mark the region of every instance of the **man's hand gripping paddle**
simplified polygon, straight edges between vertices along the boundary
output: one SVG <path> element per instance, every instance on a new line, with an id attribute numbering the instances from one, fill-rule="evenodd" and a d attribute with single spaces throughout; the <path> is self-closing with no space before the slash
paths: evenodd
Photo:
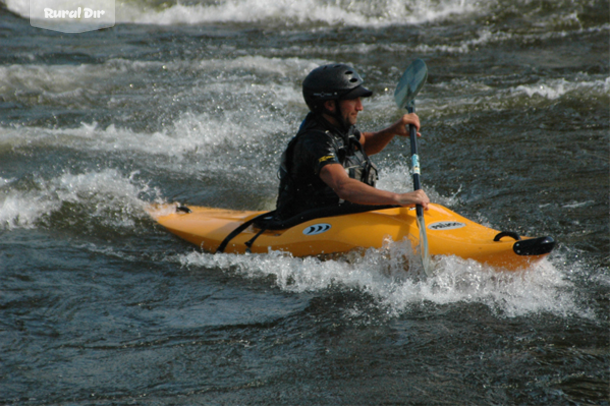
<path id="1" fill-rule="evenodd" d="M 414 113 L 415 98 L 424 85 L 427 78 L 427 67 L 423 60 L 417 58 L 405 71 L 400 80 L 396 88 L 394 95 L 397 106 L 401 109 L 406 108 L 409 113 Z M 417 205 L 416 210 L 418 226 L 420 231 L 420 249 L 422 258 L 422 262 L 425 273 L 430 276 L 432 272 L 428 248 L 428 243 L 422 205 Z M 419 156 L 417 150 L 417 132 L 415 126 L 410 125 L 409 131 L 410 133 L 411 157 L 412 161 L 414 190 L 421 190 L 420 179 L 420 171 Z"/>

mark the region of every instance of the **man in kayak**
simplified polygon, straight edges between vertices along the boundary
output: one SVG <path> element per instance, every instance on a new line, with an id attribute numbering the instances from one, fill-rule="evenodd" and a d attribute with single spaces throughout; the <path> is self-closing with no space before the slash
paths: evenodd
<path id="1" fill-rule="evenodd" d="M 388 128 L 375 132 L 360 132 L 355 126 L 358 114 L 363 108 L 361 98 L 371 96 L 373 92 L 362 85 L 363 81 L 354 69 L 344 64 L 329 64 L 317 68 L 310 72 L 303 82 L 303 94 L 310 111 L 301 125 L 296 136 L 290 141 L 286 150 L 283 154 L 279 172 L 280 178 L 279 196 L 277 202 L 277 216 L 281 219 L 286 219 L 309 209 L 353 204 L 364 205 L 389 205 L 412 206 L 418 204 L 427 209 L 429 199 L 423 190 L 401 193 L 396 193 L 375 188 L 377 169 L 368 157 L 379 152 L 397 135 L 408 136 L 408 125 L 413 124 L 419 132 L 420 124 L 416 113 L 406 114 Z"/>

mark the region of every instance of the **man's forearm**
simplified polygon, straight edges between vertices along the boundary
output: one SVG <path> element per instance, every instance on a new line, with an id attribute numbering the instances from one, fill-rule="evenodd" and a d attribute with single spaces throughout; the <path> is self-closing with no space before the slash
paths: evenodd
<path id="1" fill-rule="evenodd" d="M 364 138 L 364 148 L 367 155 L 373 155 L 382 151 L 394 137 L 396 134 L 392 131 L 393 127 L 388 127 L 388 128 L 381 130 L 377 132 L 363 132 L 362 134 Z"/>

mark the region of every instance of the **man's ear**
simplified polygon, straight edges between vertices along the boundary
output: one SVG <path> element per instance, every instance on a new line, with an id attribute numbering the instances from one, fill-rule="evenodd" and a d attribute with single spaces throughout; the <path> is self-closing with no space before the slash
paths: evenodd
<path id="1" fill-rule="evenodd" d="M 324 102 L 324 106 L 327 111 L 334 113 L 336 108 L 336 101 L 334 100 L 328 100 Z"/>

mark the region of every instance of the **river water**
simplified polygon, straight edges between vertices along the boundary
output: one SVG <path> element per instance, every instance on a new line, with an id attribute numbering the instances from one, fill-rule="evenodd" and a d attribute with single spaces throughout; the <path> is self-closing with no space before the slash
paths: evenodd
<path id="1" fill-rule="evenodd" d="M 0 0 L 0 181 L 0 405 L 609 405 L 609 312 L 610 291 L 609 224 L 610 21 L 608 0 L 194 0 L 184 1 L 128 0 L 116 3 L 116 26 L 75 35 L 30 27 L 28 0 Z M 242 256 L 206 254 L 157 227 L 143 210 L 150 202 L 174 202 L 239 209 L 272 209 L 276 194 L 279 156 L 306 113 L 299 83 L 314 66 L 337 61 L 354 65 L 375 93 L 358 119 L 361 130 L 378 130 L 400 117 L 391 94 L 403 70 L 418 56 L 427 62 L 430 77 L 415 106 L 423 124 L 420 145 L 423 185 L 433 200 L 487 226 L 528 235 L 552 235 L 559 243 L 549 258 L 522 272 L 510 273 L 451 257 L 439 259 L 434 277 L 425 277 L 408 264 L 413 261 L 404 242 L 335 260 L 301 259 L 275 253 Z M 398 138 L 374 159 L 381 171 L 380 188 L 409 191 L 408 143 Z"/>

